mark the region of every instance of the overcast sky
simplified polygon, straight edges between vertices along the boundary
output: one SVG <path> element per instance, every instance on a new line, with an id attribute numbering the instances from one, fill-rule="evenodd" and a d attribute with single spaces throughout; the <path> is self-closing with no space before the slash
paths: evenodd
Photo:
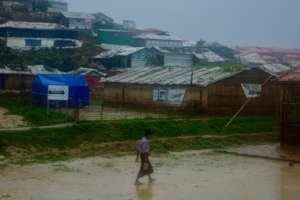
<path id="1" fill-rule="evenodd" d="M 257 46 L 280 47 L 293 47 L 300 48 L 300 0 L 67 0 L 70 4 L 70 11 L 95 12 L 100 11 L 114 18 L 118 23 L 125 19 L 135 20 L 140 28 L 150 27 L 153 28 L 160 28 L 171 32 L 186 39 L 193 40 L 203 39 L 209 41 L 217 41 L 232 46 Z"/>

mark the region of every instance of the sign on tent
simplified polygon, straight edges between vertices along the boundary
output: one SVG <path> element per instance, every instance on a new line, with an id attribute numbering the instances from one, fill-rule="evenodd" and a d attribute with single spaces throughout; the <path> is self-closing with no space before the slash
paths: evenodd
<path id="1" fill-rule="evenodd" d="M 69 86 L 61 85 L 49 85 L 48 88 L 48 100 L 61 101 L 68 101 L 69 99 Z"/>
<path id="2" fill-rule="evenodd" d="M 176 105 L 180 106 L 182 103 L 183 102 L 186 90 L 184 89 L 176 89 L 170 88 L 172 89 L 166 89 L 158 88 L 153 90 L 153 101 L 160 102 L 161 102 L 172 105 Z"/>
<path id="3" fill-rule="evenodd" d="M 262 85 L 260 84 L 246 83 L 242 83 L 241 85 L 244 93 L 247 98 L 256 98 L 261 96 L 262 90 Z"/>

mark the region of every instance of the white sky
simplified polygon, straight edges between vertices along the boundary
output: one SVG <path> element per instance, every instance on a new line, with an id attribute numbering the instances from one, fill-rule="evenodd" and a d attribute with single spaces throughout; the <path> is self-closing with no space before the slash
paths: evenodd
<path id="1" fill-rule="evenodd" d="M 124 19 L 136 20 L 138 27 L 157 27 L 174 33 L 186 39 L 194 40 L 203 39 L 210 41 L 217 41 L 232 46 L 256 46 L 279 47 L 291 47 L 300 48 L 300 0 L 67 0 L 70 4 L 69 8 L 73 11 L 90 12 L 95 12 L 100 11 L 120 22 Z"/>

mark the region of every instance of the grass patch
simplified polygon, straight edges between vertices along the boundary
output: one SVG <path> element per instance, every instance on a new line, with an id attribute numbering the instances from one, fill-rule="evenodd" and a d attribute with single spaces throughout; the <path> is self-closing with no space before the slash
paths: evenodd
<path id="1" fill-rule="evenodd" d="M 89 122 L 80 123 L 72 127 L 68 127 L 59 129 L 33 129 L 29 131 L 13 132 L 0 132 L 0 153 L 7 155 L 6 149 L 11 146 L 28 150 L 29 151 L 42 151 L 46 149 L 52 149 L 63 150 L 71 148 L 79 148 L 83 145 L 96 145 L 109 142 L 135 141 L 142 137 L 144 130 L 150 128 L 153 132 L 152 139 L 186 136 L 220 135 L 243 134 L 245 135 L 253 133 L 270 132 L 274 132 L 274 119 L 271 117 L 240 117 L 227 129 L 223 131 L 222 130 L 229 118 L 223 117 L 214 117 L 214 118 L 203 120 L 180 120 L 172 119 L 138 120 L 103 121 L 97 122 Z M 172 144 L 164 142 L 161 148 L 172 149 Z M 52 155 L 48 157 L 43 154 L 43 158 L 38 159 L 47 159 L 56 160 L 56 157 Z M 215 145 L 207 142 L 206 147 L 214 146 Z"/>
<path id="2" fill-rule="evenodd" d="M 158 152 L 164 153 L 170 151 L 174 152 L 178 152 L 188 150 L 192 150 L 215 149 L 222 149 L 228 147 L 237 146 L 245 144 L 259 144 L 263 143 L 276 142 L 278 141 L 278 137 L 275 135 L 244 135 L 246 136 L 240 135 L 242 136 L 231 136 L 224 138 L 204 138 L 182 139 L 175 139 L 171 141 L 157 141 L 153 142 L 152 147 L 154 149 Z"/>
<path id="3" fill-rule="evenodd" d="M 47 110 L 45 107 L 41 107 L 33 106 L 30 98 L 20 98 L 13 96 L 0 96 L 0 107 L 2 107 L 8 110 L 10 114 L 19 115 L 23 117 L 26 122 L 33 126 L 41 126 L 50 125 L 69 122 L 73 120 L 72 119 L 69 115 L 57 112 L 51 111 L 47 114 Z"/>
<path id="4" fill-rule="evenodd" d="M 239 117 L 227 130 L 222 129 L 229 119 L 228 117 L 212 117 L 204 120 L 189 119 L 158 119 L 144 120 L 146 119 L 134 120 L 102 121 L 96 122 L 83 122 L 71 127 L 55 129 L 33 129 L 29 131 L 13 132 L 0 132 L 0 154 L 13 161 L 13 163 L 25 164 L 34 162 L 45 163 L 71 159 L 75 157 L 85 157 L 103 155 L 122 155 L 135 152 L 136 141 L 142 137 L 144 130 L 149 128 L 153 131 L 151 144 L 154 152 L 164 153 L 171 151 L 197 150 L 204 149 L 220 149 L 235 145 L 259 143 L 272 142 L 278 142 L 278 137 L 274 134 L 263 134 L 276 131 L 275 130 L 273 117 Z M 192 138 L 183 136 L 204 136 L 204 135 L 227 136 L 229 137 L 200 137 Z M 252 133 L 259 133 L 254 135 Z"/>

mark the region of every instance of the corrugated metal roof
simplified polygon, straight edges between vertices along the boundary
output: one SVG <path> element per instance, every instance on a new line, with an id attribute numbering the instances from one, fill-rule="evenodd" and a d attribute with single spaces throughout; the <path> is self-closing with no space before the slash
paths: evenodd
<path id="1" fill-rule="evenodd" d="M 278 80 L 281 82 L 300 82 L 300 65 L 293 70 L 285 75 L 281 76 Z"/>
<path id="2" fill-rule="evenodd" d="M 133 47 L 129 46 L 113 45 L 104 45 L 106 44 L 100 46 L 107 51 L 103 52 L 93 58 L 99 59 L 106 58 L 111 58 L 115 56 L 127 56 L 137 52 L 143 49 L 146 49 L 143 47 Z"/>
<path id="3" fill-rule="evenodd" d="M 226 60 L 217 54 L 209 50 L 205 51 L 207 52 L 197 53 L 195 53 L 193 54 L 197 57 L 195 58 L 201 59 L 199 60 L 205 59 L 209 62 L 223 62 Z"/>
<path id="4" fill-rule="evenodd" d="M 65 16 L 67 18 L 82 19 L 89 19 L 93 20 L 96 18 L 91 14 L 87 13 L 75 12 L 62 12 L 63 16 Z"/>
<path id="5" fill-rule="evenodd" d="M 191 70 L 191 68 L 183 67 L 143 67 L 139 68 L 132 68 L 125 72 L 112 77 L 106 79 L 106 82 L 119 83 L 124 83 L 147 84 L 172 85 L 191 85 L 189 84 L 197 85 L 205 87 L 209 85 L 225 78 L 230 77 L 233 73 L 225 72 L 219 67 L 209 69 L 204 68 Z"/>
<path id="6" fill-rule="evenodd" d="M 56 69 L 48 68 L 47 69 L 42 65 L 30 65 L 32 66 L 27 66 L 26 69 L 22 70 L 14 70 L 7 67 L 5 68 L 0 68 L 0 74 L 11 74 L 28 75 L 45 74 L 60 74 L 64 73 Z"/>
<path id="7" fill-rule="evenodd" d="M 8 22 L 0 25 L 0 28 L 14 28 L 31 29 L 41 29 L 45 30 L 54 29 L 62 29 L 67 27 L 62 26 L 62 25 L 54 23 L 50 23 L 32 22 L 14 21 L 10 21 Z"/>
<path id="8" fill-rule="evenodd" d="M 271 75 L 276 77 L 288 71 L 290 69 L 286 66 L 278 64 L 273 64 L 275 65 L 270 65 L 250 67 L 238 72 L 224 72 L 222 68 L 218 67 L 210 68 L 205 68 L 193 69 L 186 67 L 151 67 L 131 68 L 124 72 L 115 76 L 107 78 L 105 82 L 116 83 L 141 84 L 147 84 L 170 85 L 189 85 L 191 84 L 200 86 L 205 87 L 211 84 L 218 82 L 236 75 L 248 70 L 255 68 L 261 69 L 263 71 Z"/>
<path id="9" fill-rule="evenodd" d="M 246 53 L 244 54 L 240 54 L 239 57 L 243 63 L 249 64 L 250 63 L 264 64 L 266 63 L 258 53 Z"/>
<path id="10" fill-rule="evenodd" d="M 159 35 L 150 33 L 148 34 L 142 34 L 135 37 L 141 39 L 156 40 L 162 40 L 177 41 L 184 41 L 180 38 L 175 36 L 169 35 Z"/>
<path id="11" fill-rule="evenodd" d="M 95 73 L 100 75 L 104 77 L 106 76 L 106 74 L 94 68 L 86 68 L 82 67 L 78 69 L 69 73 L 74 74 L 87 75 L 91 73 Z"/>
<path id="12" fill-rule="evenodd" d="M 192 52 L 184 51 L 183 49 L 179 48 L 170 48 L 162 47 L 154 46 L 150 48 L 148 48 L 154 50 L 160 54 L 165 54 L 165 55 L 169 54 L 178 55 L 193 55 Z"/>
<path id="13" fill-rule="evenodd" d="M 99 31 L 106 32 L 120 32 L 129 33 L 133 33 L 131 31 L 118 29 L 98 29 Z"/>
<path id="14" fill-rule="evenodd" d="M 258 66 L 263 70 L 270 74 L 275 76 L 279 76 L 289 71 L 290 69 L 291 71 L 291 67 L 285 65 L 279 64 L 265 64 L 261 66 Z"/>
<path id="15" fill-rule="evenodd" d="M 68 4 L 65 0 L 64 0 L 49 0 L 51 4 L 51 2 L 59 3 Z"/>

